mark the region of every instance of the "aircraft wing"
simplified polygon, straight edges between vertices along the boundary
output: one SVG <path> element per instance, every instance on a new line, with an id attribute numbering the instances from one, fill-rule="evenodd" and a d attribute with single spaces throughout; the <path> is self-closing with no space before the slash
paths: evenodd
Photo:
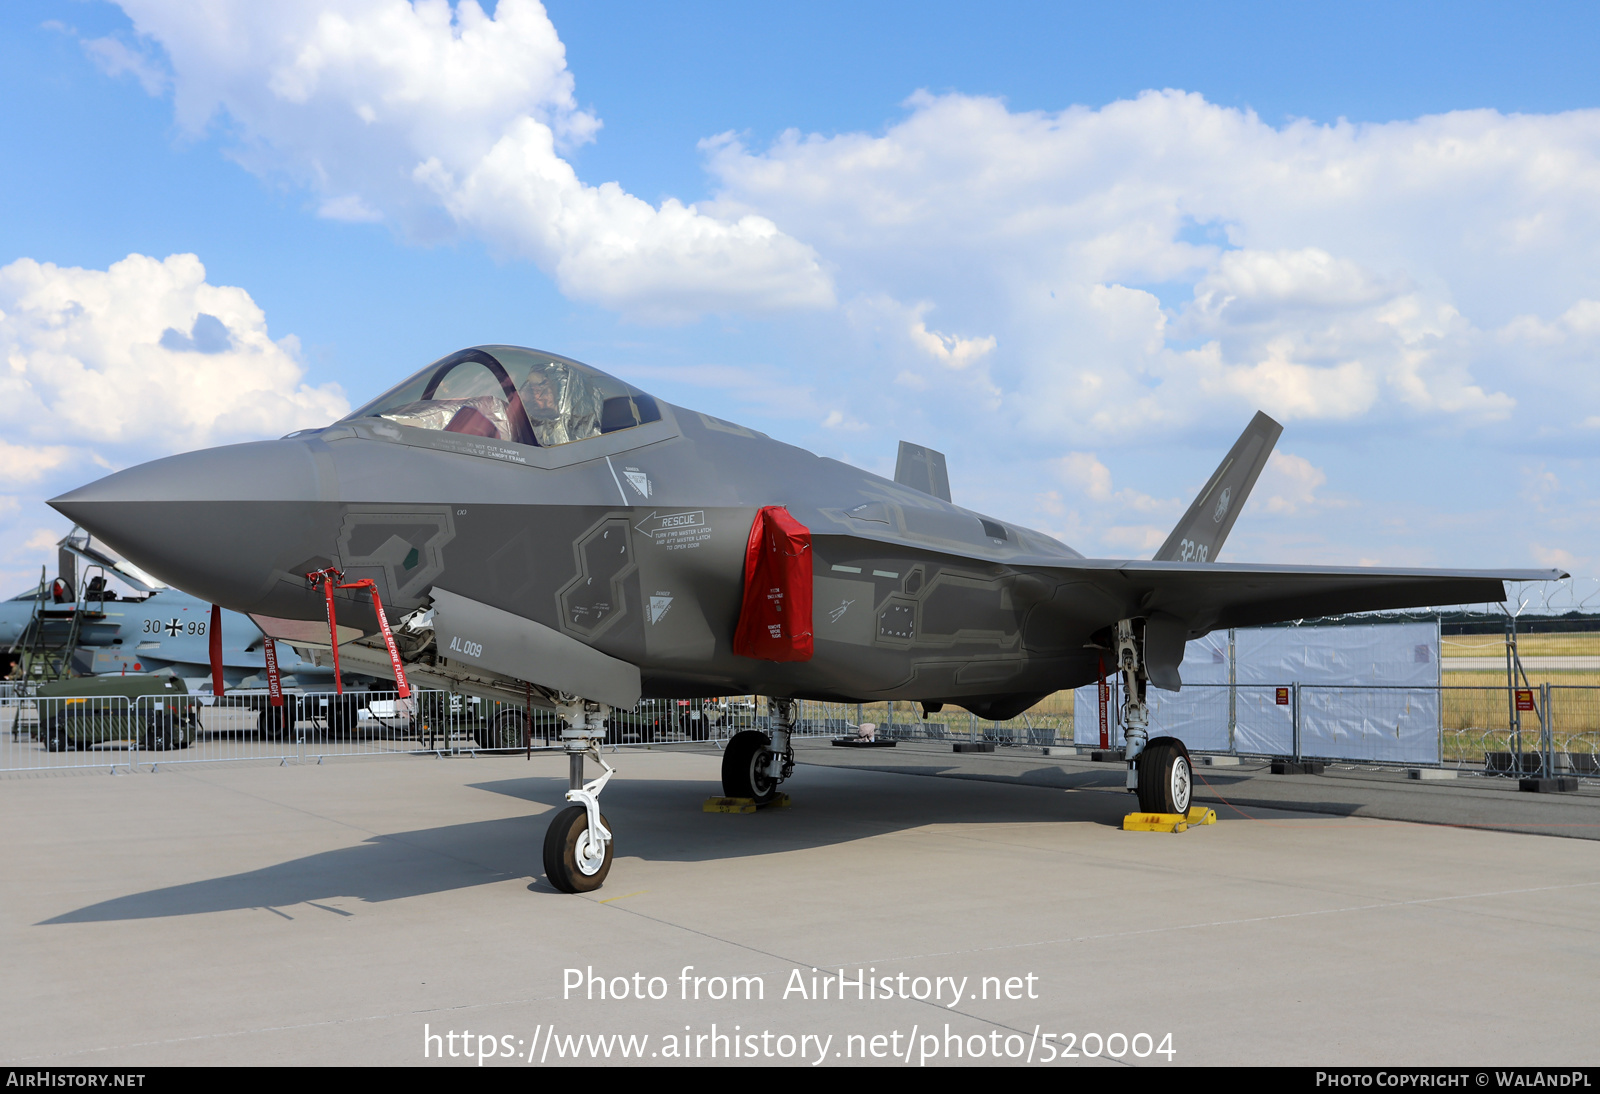
<path id="1" fill-rule="evenodd" d="M 1051 576 L 1071 583 L 1057 595 L 1057 602 L 1093 605 L 1094 614 L 1104 616 L 1107 627 L 1120 618 L 1141 617 L 1146 620 L 1146 662 L 1152 684 L 1167 690 L 1177 690 L 1185 642 L 1214 630 L 1279 623 L 1302 618 L 1367 611 L 1504 601 L 1506 582 L 1559 580 L 1569 575 L 1559 570 L 1451 570 L 1103 560 L 1087 560 L 1047 568 Z"/>
<path id="2" fill-rule="evenodd" d="M 1569 575 L 1559 570 L 1465 570 L 1195 563 L 1106 560 L 1088 560 L 1050 569 L 1058 575 L 1092 583 L 1133 610 L 1168 614 L 1190 621 L 1193 630 L 1262 625 L 1309 617 L 1367 611 L 1468 603 L 1500 602 L 1505 599 L 1504 582 L 1559 580 Z"/>

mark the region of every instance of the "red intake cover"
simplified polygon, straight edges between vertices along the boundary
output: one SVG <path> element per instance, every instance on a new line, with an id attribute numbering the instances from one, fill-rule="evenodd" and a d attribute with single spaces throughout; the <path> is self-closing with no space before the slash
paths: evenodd
<path id="1" fill-rule="evenodd" d="M 771 506 L 760 509 L 750 531 L 745 561 L 743 600 L 732 649 L 737 655 L 773 661 L 809 661 L 813 655 L 812 612 L 812 561 L 809 531 L 781 507 Z"/>

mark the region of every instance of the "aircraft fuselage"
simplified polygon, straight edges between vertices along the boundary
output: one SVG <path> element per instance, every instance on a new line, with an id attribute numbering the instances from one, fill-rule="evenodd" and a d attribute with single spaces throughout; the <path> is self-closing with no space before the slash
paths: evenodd
<path id="1" fill-rule="evenodd" d="M 549 626 L 640 668 L 646 696 L 675 697 L 752 693 L 835 699 L 949 700 L 1043 694 L 1096 677 L 1096 655 L 1082 646 L 1106 618 L 1104 604 L 1073 628 L 1051 582 L 1035 569 L 1083 557 L 1043 534 L 992 520 L 896 483 L 696 412 L 663 405 L 661 421 L 547 450 L 360 419 L 287 438 L 175 457 L 132 469 L 57 500 L 58 508 L 92 523 L 110 545 L 155 575 L 236 610 L 290 619 L 321 620 L 324 602 L 305 574 L 332 564 L 350 581 L 372 578 L 392 621 L 423 605 L 434 583 Z M 780 665 L 733 654 L 746 541 L 758 509 L 781 505 L 812 532 L 815 653 L 809 663 Z M 366 598 L 340 592 L 338 622 L 372 633 L 377 623 Z"/>

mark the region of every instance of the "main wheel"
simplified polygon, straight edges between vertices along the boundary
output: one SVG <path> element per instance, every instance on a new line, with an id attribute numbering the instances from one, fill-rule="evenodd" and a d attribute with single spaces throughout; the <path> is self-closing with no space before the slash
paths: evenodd
<path id="1" fill-rule="evenodd" d="M 269 700 L 262 706 L 259 716 L 259 726 L 265 739 L 271 741 L 280 741 L 284 739 L 289 722 L 287 701 L 283 706 L 272 706 Z"/>
<path id="2" fill-rule="evenodd" d="M 593 848 L 589 840 L 587 810 L 583 805 L 572 805 L 557 813 L 546 832 L 543 851 L 545 873 L 551 884 L 560 891 L 568 893 L 590 892 L 602 886 L 612 862 L 615 839 L 607 841 L 602 849 Z M 601 821 L 609 831 L 611 826 L 602 813 Z"/>
<path id="3" fill-rule="evenodd" d="M 764 732 L 745 729 L 729 740 L 724 751 L 722 766 L 722 780 L 725 797 L 753 799 L 758 805 L 772 800 L 777 793 L 778 781 L 769 776 L 766 770 L 771 758 L 771 740 Z"/>
<path id="4" fill-rule="evenodd" d="M 139 741 L 140 748 L 147 751 L 164 751 L 173 747 L 172 736 L 173 728 L 170 715 L 163 712 L 155 712 L 151 714 Z"/>
<path id="5" fill-rule="evenodd" d="M 1187 814 L 1192 800 L 1192 768 L 1186 748 L 1178 740 L 1169 737 L 1152 740 L 1138 757 L 1138 795 L 1141 811 L 1169 814 Z"/>
<path id="6" fill-rule="evenodd" d="M 64 719 L 58 716 L 50 720 L 46 725 L 42 734 L 47 752 L 53 752 L 66 751 L 70 746 Z"/>
<path id="7" fill-rule="evenodd" d="M 524 713 L 519 710 L 510 709 L 501 711 L 473 733 L 482 749 L 523 749 L 525 745 L 525 736 L 526 723 Z"/>

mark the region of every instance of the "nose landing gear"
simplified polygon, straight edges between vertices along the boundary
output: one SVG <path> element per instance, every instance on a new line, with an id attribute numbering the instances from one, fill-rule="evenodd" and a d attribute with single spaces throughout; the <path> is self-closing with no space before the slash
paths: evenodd
<path id="1" fill-rule="evenodd" d="M 597 839 L 591 832 L 587 809 L 581 805 L 573 805 L 559 811 L 547 830 L 543 849 L 544 865 L 547 877 L 556 889 L 569 893 L 589 892 L 601 887 L 609 871 L 613 856 L 613 841 L 602 814 L 599 828 L 605 835 Z"/>
<path id="2" fill-rule="evenodd" d="M 574 804 L 557 812 L 547 830 L 542 854 L 547 878 L 557 890 L 568 893 L 590 892 L 602 886 L 613 859 L 614 836 L 599 809 L 599 795 L 615 772 L 600 756 L 599 745 L 606 736 L 605 722 L 611 708 L 603 704 L 577 700 L 557 706 L 566 723 L 561 735 L 569 760 L 569 789 L 565 798 Z M 592 757 L 605 772 L 590 782 L 584 783 L 584 757 Z"/>

